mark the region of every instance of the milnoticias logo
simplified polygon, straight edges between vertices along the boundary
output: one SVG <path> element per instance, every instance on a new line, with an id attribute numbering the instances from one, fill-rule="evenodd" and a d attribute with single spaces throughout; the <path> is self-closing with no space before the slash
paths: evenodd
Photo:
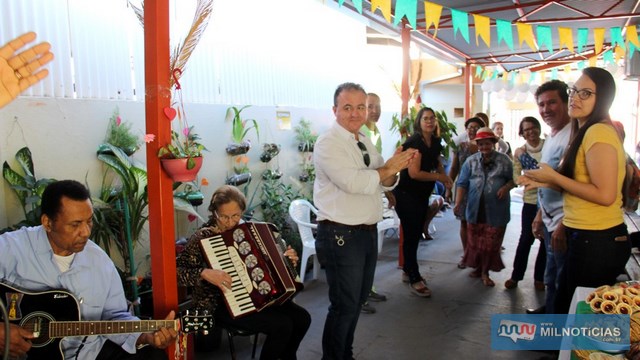
<path id="1" fill-rule="evenodd" d="M 556 350 L 591 349 L 596 348 L 602 350 L 620 351 L 629 349 L 630 327 L 630 315 L 580 314 L 493 314 L 491 318 L 491 348 L 495 350 Z"/>
<path id="2" fill-rule="evenodd" d="M 530 341 L 534 340 L 537 326 L 535 324 L 515 321 L 509 320 L 501 320 L 499 326 L 498 332 L 498 336 L 510 338 L 515 344 L 519 340 L 526 340 Z"/>

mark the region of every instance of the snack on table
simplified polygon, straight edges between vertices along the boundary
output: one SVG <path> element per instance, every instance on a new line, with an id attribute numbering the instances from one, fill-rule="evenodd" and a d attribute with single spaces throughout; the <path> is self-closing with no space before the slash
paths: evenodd
<path id="1" fill-rule="evenodd" d="M 597 297 L 596 296 L 589 304 L 590 306 L 592 311 L 597 314 L 598 313 L 602 313 L 601 306 L 603 300 Z"/>
<path id="2" fill-rule="evenodd" d="M 628 304 L 621 302 L 616 305 L 615 312 L 617 314 L 627 315 L 631 315 L 633 312 L 633 311 L 632 307 Z"/>
<path id="3" fill-rule="evenodd" d="M 618 302 L 619 296 L 619 295 L 616 291 L 612 290 L 608 290 L 610 291 L 605 291 L 601 296 L 602 299 L 605 300 L 611 301 L 615 303 Z"/>
<path id="4" fill-rule="evenodd" d="M 613 301 L 609 300 L 604 300 L 601 305 L 600 308 L 603 314 L 615 314 L 616 312 L 616 308 L 617 304 Z"/>

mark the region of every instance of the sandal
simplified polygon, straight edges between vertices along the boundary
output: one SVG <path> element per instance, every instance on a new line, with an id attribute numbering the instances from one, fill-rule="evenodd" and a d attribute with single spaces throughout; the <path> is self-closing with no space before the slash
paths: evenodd
<path id="1" fill-rule="evenodd" d="M 488 275 L 483 275 L 482 277 L 482 281 L 485 286 L 490 287 L 494 287 L 495 285 L 495 284 L 492 279 L 490 279 Z"/>
<path id="2" fill-rule="evenodd" d="M 457 265 L 458 268 L 461 269 L 466 269 L 466 266 L 463 261 L 460 261 Z"/>
<path id="3" fill-rule="evenodd" d="M 481 271 L 479 270 L 475 270 L 470 273 L 469 272 L 469 277 L 473 278 L 477 278 L 481 277 Z"/>
<path id="4" fill-rule="evenodd" d="M 423 297 L 429 297 L 431 296 L 431 292 L 429 288 L 428 288 L 423 280 L 417 282 L 410 285 L 411 292 L 418 296 Z"/>

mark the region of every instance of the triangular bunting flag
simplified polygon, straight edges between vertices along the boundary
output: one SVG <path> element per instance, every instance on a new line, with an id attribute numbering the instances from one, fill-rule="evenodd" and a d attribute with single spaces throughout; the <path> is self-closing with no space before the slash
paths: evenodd
<path id="1" fill-rule="evenodd" d="M 578 39 L 577 47 L 579 53 L 582 53 L 583 51 L 584 46 L 587 44 L 588 40 L 588 29 L 586 28 L 579 28 L 577 29 Z"/>
<path id="2" fill-rule="evenodd" d="M 640 43 L 635 25 L 631 25 L 626 27 L 626 38 L 629 43 L 633 44 L 636 48 L 640 48 Z"/>
<path id="3" fill-rule="evenodd" d="M 352 0 L 354 6 L 359 13 L 362 14 L 362 0 Z"/>
<path id="4" fill-rule="evenodd" d="M 476 66 L 475 69 L 475 77 L 480 78 L 481 78 L 483 69 L 482 68 L 481 66 Z"/>
<path id="5" fill-rule="evenodd" d="M 490 18 L 482 15 L 473 14 L 474 20 L 474 26 L 476 34 L 476 45 L 479 46 L 478 35 L 484 41 L 487 47 L 490 47 Z"/>
<path id="6" fill-rule="evenodd" d="M 593 56 L 589 58 L 588 57 L 588 62 L 590 67 L 595 67 L 597 64 L 597 56 Z"/>
<path id="7" fill-rule="evenodd" d="M 553 68 L 551 72 L 551 79 L 553 80 L 558 79 L 558 70 L 557 68 Z"/>
<path id="8" fill-rule="evenodd" d="M 498 46 L 501 40 L 505 42 L 505 43 L 509 48 L 512 52 L 514 50 L 513 41 L 513 37 L 511 23 L 506 20 L 496 19 L 496 27 L 498 42 Z"/>
<path id="9" fill-rule="evenodd" d="M 425 13 L 425 33 L 427 33 L 432 24 L 435 29 L 434 33 L 434 37 L 436 37 L 442 10 L 443 7 L 440 5 L 426 1 L 424 1 Z"/>
<path id="10" fill-rule="evenodd" d="M 594 40 L 595 52 L 596 54 L 600 54 L 602 52 L 604 40 L 605 29 L 603 28 L 595 28 L 593 29 L 594 35 Z"/>
<path id="11" fill-rule="evenodd" d="M 536 45 L 535 41 L 532 26 L 529 24 L 518 22 L 516 22 L 516 26 L 518 34 L 520 47 L 522 48 L 522 42 L 526 42 L 529 47 L 534 51 L 538 51 L 537 43 Z"/>
<path id="12" fill-rule="evenodd" d="M 416 29 L 417 0 L 397 0 L 396 5 L 394 23 L 397 26 L 402 18 L 406 17 L 409 23 L 413 29 Z"/>
<path id="13" fill-rule="evenodd" d="M 342 4 L 343 6 L 344 0 L 338 0 L 338 3 L 341 8 Z"/>
<path id="14" fill-rule="evenodd" d="M 619 27 L 611 27 L 610 29 L 611 39 L 611 43 L 612 47 L 618 46 L 623 47 L 625 46 L 624 41 L 622 37 L 621 28 Z"/>
<path id="15" fill-rule="evenodd" d="M 609 64 L 613 62 L 614 62 L 614 55 L 610 48 L 603 53 L 603 61 L 605 65 Z"/>
<path id="16" fill-rule="evenodd" d="M 371 3 L 371 11 L 374 12 L 378 9 L 379 9 L 385 19 L 390 23 L 391 21 L 391 0 L 372 0 Z"/>
<path id="17" fill-rule="evenodd" d="M 569 51 L 574 52 L 572 29 L 570 28 L 562 27 L 558 27 L 559 41 L 559 49 L 562 49 L 563 46 L 567 48 Z"/>
<path id="18" fill-rule="evenodd" d="M 617 46 L 614 48 L 615 62 L 618 63 L 624 56 L 626 51 L 624 47 Z"/>
<path id="19" fill-rule="evenodd" d="M 536 29 L 537 31 L 537 38 L 540 45 L 539 44 L 540 48 L 541 49 L 543 45 L 546 46 L 549 52 L 553 52 L 552 37 L 551 29 L 549 26 L 543 25 L 538 25 Z"/>
<path id="20" fill-rule="evenodd" d="M 454 38 L 455 40 L 458 30 L 468 44 L 469 42 L 469 32 L 468 17 L 468 13 L 458 10 L 454 9 L 450 9 L 452 14 L 452 20 L 454 32 Z"/>

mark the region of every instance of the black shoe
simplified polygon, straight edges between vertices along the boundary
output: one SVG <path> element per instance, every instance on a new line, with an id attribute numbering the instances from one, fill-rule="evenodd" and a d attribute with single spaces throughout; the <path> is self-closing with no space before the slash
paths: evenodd
<path id="1" fill-rule="evenodd" d="M 361 313 L 368 314 L 374 314 L 376 313 L 376 309 L 367 302 L 366 302 L 362 305 L 361 309 Z"/>
<path id="2" fill-rule="evenodd" d="M 385 295 L 378 293 L 372 289 L 369 294 L 368 296 L 368 300 L 376 302 L 380 302 L 388 300 L 387 299 L 387 297 Z"/>
<path id="3" fill-rule="evenodd" d="M 538 308 L 534 308 L 526 309 L 526 313 L 529 314 L 545 314 L 546 312 L 546 307 L 544 306 L 542 306 Z"/>

